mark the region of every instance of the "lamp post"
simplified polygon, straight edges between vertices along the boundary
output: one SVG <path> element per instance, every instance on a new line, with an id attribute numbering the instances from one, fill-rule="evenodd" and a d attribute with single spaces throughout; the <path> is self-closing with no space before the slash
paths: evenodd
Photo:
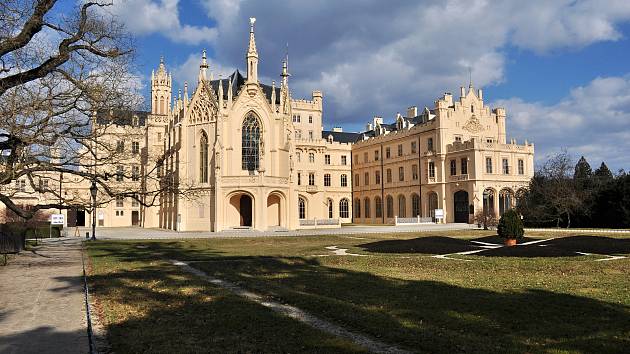
<path id="1" fill-rule="evenodd" d="M 92 233 L 91 240 L 96 240 L 95 234 L 96 220 L 96 208 L 97 202 L 96 204 L 97 188 L 96 183 L 93 179 L 90 189 L 90 193 L 92 198 Z"/>

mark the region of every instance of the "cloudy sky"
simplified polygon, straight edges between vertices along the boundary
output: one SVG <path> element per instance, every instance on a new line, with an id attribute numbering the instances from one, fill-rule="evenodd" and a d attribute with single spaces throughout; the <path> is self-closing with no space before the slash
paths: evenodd
<path id="1" fill-rule="evenodd" d="M 380 115 L 390 122 L 398 111 L 403 112 L 411 105 L 432 107 L 434 100 L 444 92 L 459 92 L 459 86 L 468 84 L 470 66 L 474 85 L 484 88 L 486 102 L 493 106 L 505 106 L 508 111 L 508 137 L 536 143 L 537 161 L 565 147 L 575 158 L 584 154 L 595 168 L 604 159 L 613 170 L 630 167 L 630 0 L 515 0 L 511 1 L 457 0 L 422 1 L 368 0 L 290 0 L 115 0 L 113 11 L 137 37 L 139 70 L 148 94 L 147 79 L 162 54 L 174 77 L 175 85 L 182 88 L 184 81 L 195 83 L 202 49 L 207 48 L 215 76 L 228 74 L 235 68 L 243 68 L 248 36 L 248 17 L 256 17 L 256 39 L 260 57 L 259 74 L 265 81 L 278 80 L 283 56 L 289 48 L 292 96 L 309 98 L 312 90 L 321 89 L 325 96 L 325 127 L 342 126 L 347 130 L 360 130 L 373 115 Z"/>

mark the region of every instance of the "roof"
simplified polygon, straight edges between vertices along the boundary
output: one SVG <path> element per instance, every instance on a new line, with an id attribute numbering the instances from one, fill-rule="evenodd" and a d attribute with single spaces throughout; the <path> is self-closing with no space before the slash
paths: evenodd
<path id="1" fill-rule="evenodd" d="M 238 92 L 242 86 L 246 83 L 247 79 L 242 75 L 238 69 L 230 75 L 225 79 L 221 80 L 213 80 L 209 82 L 214 91 L 218 94 L 219 83 L 221 82 L 223 91 L 223 99 L 226 100 L 228 99 L 229 82 L 233 80 L 232 93 L 232 97 L 236 97 Z M 259 83 L 267 99 L 271 101 L 272 91 L 272 86 L 260 83 Z M 276 104 L 280 104 L 280 88 L 276 86 Z"/>
<path id="2" fill-rule="evenodd" d="M 339 132 L 322 130 L 322 138 L 324 139 L 328 139 L 328 136 L 332 135 L 333 139 L 333 141 L 344 143 L 353 143 L 359 140 L 360 140 L 361 134 L 362 133 L 343 132 Z"/>
<path id="3" fill-rule="evenodd" d="M 109 111 L 104 110 L 97 112 L 97 123 L 102 125 L 109 124 L 113 124 L 125 126 L 133 126 L 133 117 L 138 117 L 138 121 L 137 126 L 142 126 L 146 125 L 147 116 L 151 113 L 147 111 L 131 111 L 119 109 L 113 109 Z"/>

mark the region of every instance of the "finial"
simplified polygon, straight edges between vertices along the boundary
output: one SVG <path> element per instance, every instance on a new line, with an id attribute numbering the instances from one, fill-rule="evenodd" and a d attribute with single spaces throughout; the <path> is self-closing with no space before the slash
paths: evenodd
<path id="1" fill-rule="evenodd" d="M 162 54 L 160 57 L 160 64 L 164 64 L 164 57 Z"/>
<path id="2" fill-rule="evenodd" d="M 472 88 L 473 87 L 472 78 L 472 67 L 470 66 L 468 66 L 469 76 L 469 88 Z"/>
<path id="3" fill-rule="evenodd" d="M 251 17 L 250 19 L 249 17 L 250 23 L 250 33 L 253 33 L 254 31 L 254 25 L 256 21 L 256 18 L 255 17 Z"/>

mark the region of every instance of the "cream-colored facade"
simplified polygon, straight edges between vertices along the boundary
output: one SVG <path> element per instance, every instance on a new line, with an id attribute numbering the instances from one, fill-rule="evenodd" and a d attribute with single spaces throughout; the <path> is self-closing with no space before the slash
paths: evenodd
<path id="1" fill-rule="evenodd" d="M 322 119 L 323 97 L 321 91 L 313 91 L 311 100 L 297 100 L 290 97 L 287 62 L 283 63 L 280 84 L 263 85 L 258 79 L 258 55 L 252 22 L 246 57 L 247 73 L 244 77 L 238 70 L 228 77 L 215 79 L 209 71 L 204 52 L 202 57 L 196 88 L 189 99 L 187 85 L 168 112 L 161 111 L 163 97 L 169 97 L 170 79 L 162 63 L 154 78 L 152 115 L 148 118 L 167 122 L 163 148 L 167 155 L 164 174 L 172 177 L 177 191 L 188 191 L 188 195 L 176 192 L 164 195 L 153 226 L 184 231 L 202 230 L 217 231 L 235 228 L 250 228 L 258 230 L 281 229 L 295 229 L 303 227 L 334 227 L 351 220 L 350 147 L 349 139 L 356 138 L 356 134 L 323 131 Z M 346 186 L 341 183 L 342 175 L 346 176 Z M 148 141 L 158 141 L 150 137 Z"/>
<path id="2" fill-rule="evenodd" d="M 359 223 L 394 223 L 398 218 L 410 223 L 419 218 L 434 218 L 435 209 L 443 209 L 445 222 L 472 222 L 474 213 L 481 210 L 498 216 L 513 206 L 519 191 L 527 186 L 534 173 L 533 161 L 534 145 L 527 142 L 520 146 L 513 140 L 506 142 L 506 111 L 502 108 L 491 109 L 484 104 L 482 90 L 475 90 L 471 84 L 467 90 L 462 87 L 459 100 L 454 100 L 452 94 L 448 93 L 436 101 L 434 109 L 425 108 L 421 113 L 414 107 L 409 107 L 406 116 L 398 114 L 393 124 L 384 124 L 381 117 L 376 117 L 368 124 L 362 140 L 352 145 L 354 184 L 353 188 L 354 220 Z"/>
<path id="3" fill-rule="evenodd" d="M 111 173 L 110 192 L 143 195 L 145 191 L 162 191 L 143 198 L 147 207 L 129 197 L 111 198 L 99 188 L 96 226 L 101 227 L 141 226 L 187 231 L 216 231 L 244 228 L 260 230 L 339 227 L 342 223 L 378 223 L 411 222 L 420 218 L 433 218 L 435 209 L 444 209 L 444 222 L 472 222 L 473 213 L 482 209 L 498 215 L 513 205 L 519 189 L 526 187 L 533 174 L 534 144 L 517 145 L 514 141 L 506 142 L 505 109 L 484 106 L 482 91 L 462 88 L 460 100 L 455 101 L 448 93 L 436 101 L 434 109 L 409 107 L 406 116 L 398 114 L 393 124 L 386 124 L 376 116 L 363 133 L 346 133 L 339 128 L 323 131 L 323 93 L 314 90 L 310 99 L 293 99 L 290 94 L 288 64 L 283 62 L 279 83 L 264 84 L 258 80 L 259 61 L 252 20 L 246 54 L 246 76 L 237 71 L 226 78 L 214 78 L 203 52 L 196 86 L 189 95 L 188 83 L 173 100 L 172 79 L 162 59 L 151 77 L 151 112 L 107 112 L 96 116 L 97 127 L 107 127 L 99 143 L 120 154 L 97 167 Z M 70 195 L 76 207 L 64 212 L 68 217 L 68 225 L 89 225 L 91 216 L 79 206 L 90 204 L 89 180 L 65 176 L 60 186 L 59 177 L 49 174 L 41 177 L 52 190 L 63 189 L 64 196 Z M 50 193 L 39 194 L 24 188 L 24 181 L 16 181 L 16 198 L 26 205 L 54 198 Z"/>

